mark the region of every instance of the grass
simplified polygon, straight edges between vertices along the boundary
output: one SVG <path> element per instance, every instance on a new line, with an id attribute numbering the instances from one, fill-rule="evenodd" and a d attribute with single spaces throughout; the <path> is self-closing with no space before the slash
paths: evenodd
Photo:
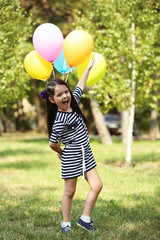
<path id="1" fill-rule="evenodd" d="M 97 169 L 104 185 L 92 214 L 92 220 L 98 229 L 93 233 L 89 233 L 82 229 L 79 229 L 76 224 L 84 206 L 84 200 L 88 190 L 88 185 L 83 181 L 81 177 L 78 179 L 77 190 L 73 201 L 71 221 L 73 232 L 65 237 L 61 232 L 60 223 L 62 218 L 61 211 L 61 199 L 63 192 L 63 180 L 61 180 L 60 160 L 57 158 L 55 153 L 49 148 L 46 136 L 29 134 L 7 134 L 0 138 L 0 236 L 0 240 L 58 240 L 65 239 L 82 240 L 122 240 L 126 239 L 139 240 L 150 240 L 160 239 L 160 141 L 153 142 L 149 141 L 134 142 L 132 150 L 133 164 L 132 168 L 126 168 L 125 164 L 126 146 L 122 144 L 119 140 L 114 140 L 113 145 L 104 146 L 98 139 L 91 139 L 91 146 L 98 165 Z"/>

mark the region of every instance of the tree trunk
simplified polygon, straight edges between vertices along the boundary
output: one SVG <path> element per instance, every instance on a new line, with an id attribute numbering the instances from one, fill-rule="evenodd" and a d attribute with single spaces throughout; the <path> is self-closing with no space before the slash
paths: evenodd
<path id="1" fill-rule="evenodd" d="M 129 109 L 129 121 L 127 135 L 127 150 L 126 161 L 126 165 L 128 168 L 131 164 L 132 156 L 132 151 L 133 135 L 133 131 L 134 117 L 135 105 L 133 101 L 131 104 L 131 107 Z"/>
<path id="2" fill-rule="evenodd" d="M 122 140 L 123 144 L 127 144 L 127 136 L 129 121 L 129 110 L 127 110 L 129 109 L 125 110 L 122 112 L 121 113 L 121 122 L 122 136 Z"/>
<path id="3" fill-rule="evenodd" d="M 156 109 L 152 109 L 151 114 L 151 118 L 150 127 L 149 134 L 150 140 L 155 141 L 159 133 L 159 129 L 158 114 L 158 110 Z"/>
<path id="4" fill-rule="evenodd" d="M 131 86 L 131 104 L 128 110 L 129 112 L 129 120 L 127 136 L 127 150 L 126 161 L 126 165 L 128 168 L 131 164 L 132 155 L 132 151 L 133 133 L 134 116 L 135 112 L 135 79 L 136 73 L 135 66 L 135 62 L 133 59 L 132 66 L 132 78 L 130 82 Z M 133 22 L 131 27 L 132 33 L 132 46 L 133 54 L 135 51 L 135 25 Z"/>
<path id="5" fill-rule="evenodd" d="M 7 131 L 7 127 L 8 117 L 7 119 L 6 109 L 3 109 L 3 114 L 2 112 L 1 120 L 3 127 L 3 132 L 6 133 Z"/>
<path id="6" fill-rule="evenodd" d="M 52 7 L 49 2 L 48 0 L 41 0 L 42 6 L 48 16 L 50 20 L 51 21 L 55 21 L 55 14 L 52 9 Z"/>
<path id="7" fill-rule="evenodd" d="M 97 130 L 100 138 L 103 144 L 112 144 L 112 139 L 108 130 L 108 129 L 105 124 L 104 117 L 102 113 L 99 109 L 99 106 L 97 100 L 91 99 L 90 102 L 93 116 Z"/>
<path id="8" fill-rule="evenodd" d="M 0 136 L 2 136 L 2 132 L 3 132 L 2 128 L 3 128 L 1 119 L 1 115 L 0 118 Z"/>
<path id="9" fill-rule="evenodd" d="M 32 80 L 33 84 L 34 99 L 35 107 L 36 107 L 37 119 L 38 123 L 38 127 L 37 131 L 40 133 L 45 131 L 45 118 L 43 112 L 41 108 L 41 103 L 39 95 L 37 88 L 37 84 L 36 80 Z"/>

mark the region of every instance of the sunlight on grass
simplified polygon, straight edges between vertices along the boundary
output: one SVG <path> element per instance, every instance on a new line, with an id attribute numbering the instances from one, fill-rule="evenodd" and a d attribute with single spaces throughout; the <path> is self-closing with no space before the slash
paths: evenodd
<path id="1" fill-rule="evenodd" d="M 91 139 L 91 146 L 98 165 L 97 169 L 104 185 L 101 193 L 93 211 L 92 219 L 97 228 L 96 232 L 90 234 L 77 227 L 76 223 L 83 210 L 84 201 L 89 189 L 85 181 L 80 177 L 77 184 L 77 190 L 73 201 L 71 221 L 72 225 L 72 233 L 68 236 L 63 237 L 60 227 L 60 223 L 62 218 L 61 209 L 61 200 L 63 192 L 63 180 L 61 180 L 61 170 L 60 161 L 55 153 L 49 148 L 47 137 L 42 135 L 25 134 L 11 135 L 8 134 L 0 138 L 0 144 L 1 148 L 0 153 L 0 223 L 1 239 L 12 240 L 16 239 L 25 240 L 37 240 L 41 239 L 46 240 L 57 239 L 92 240 L 90 239 L 109 240 L 130 239 L 134 240 L 153 239 L 160 239 L 160 230 L 159 226 L 160 218 L 160 154 L 159 141 L 153 142 L 148 141 L 134 142 L 132 150 L 133 162 L 133 167 L 129 168 L 125 167 L 126 146 L 116 139 L 112 145 L 105 146 L 100 143 L 98 139 Z"/>

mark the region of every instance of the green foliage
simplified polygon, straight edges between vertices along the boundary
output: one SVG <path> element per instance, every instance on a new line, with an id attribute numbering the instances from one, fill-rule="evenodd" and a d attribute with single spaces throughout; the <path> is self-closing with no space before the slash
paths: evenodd
<path id="1" fill-rule="evenodd" d="M 92 87 L 92 91 L 90 93 L 95 95 L 102 107 L 103 112 L 104 111 L 114 107 L 118 109 L 123 109 L 128 107 L 130 103 L 131 92 L 130 81 L 132 78 L 133 61 L 135 61 L 136 75 L 136 105 L 141 106 L 148 104 L 154 106 L 155 100 L 160 98 L 160 81 L 158 77 L 160 75 L 159 60 L 159 47 L 160 11 L 160 4 L 155 1 L 145 0 L 128 1 L 110 0 L 104 1 L 95 0 L 93 1 L 89 0 L 90 8 L 83 14 L 79 11 L 77 11 L 76 24 L 78 28 L 82 28 L 90 33 L 94 40 L 94 51 L 101 53 L 105 57 L 107 64 L 107 68 L 105 77 Z M 132 46 L 132 35 L 134 34 L 136 40 L 135 51 Z M 135 30 L 133 33 L 131 26 L 133 22 L 135 25 Z M 152 95 L 154 91 L 156 94 Z"/>
<path id="2" fill-rule="evenodd" d="M 29 12 L 31 8 L 33 13 L 32 20 L 33 22 L 36 21 L 37 25 L 41 24 L 45 22 L 50 22 L 58 26 L 62 31 L 65 37 L 71 30 L 72 28 L 73 17 L 75 9 L 80 9 L 82 10 L 87 4 L 85 0 L 78 1 L 76 0 L 63 0 L 59 1 L 51 0 L 42 1 L 24 0 L 19 0 L 21 4 L 24 9 Z"/>
<path id="3" fill-rule="evenodd" d="M 5 0 L 7 1 L 0 0 L 0 6 L 1 4 L 0 13 L 1 16 L 0 21 L 0 46 L 1 44 L 0 53 L 0 97 L 1 95 L 0 102 L 0 109 L 6 107 L 10 107 L 14 102 L 23 97 L 26 92 L 30 87 L 29 77 L 26 73 L 24 69 L 24 65 L 23 64 L 25 55 L 32 49 L 32 45 L 29 43 L 27 43 L 27 39 L 31 36 L 32 28 L 31 17 L 26 15 L 23 9 L 21 8 L 18 0 Z"/>
<path id="4" fill-rule="evenodd" d="M 45 1 L 19 0 L 20 3 L 22 7 L 28 14 L 32 13 L 31 17 L 31 21 L 34 26 L 34 30 L 33 28 L 31 33 L 30 31 L 30 36 L 32 36 L 34 31 L 36 27 L 43 23 L 48 22 L 52 23 L 56 25 L 60 28 L 62 32 L 64 37 L 71 31 L 73 30 L 72 21 L 73 23 L 73 17 L 75 9 L 79 9 L 83 10 L 84 4 L 86 5 L 86 1 L 84 0 L 79 1 L 75 0 L 68 0 L 54 1 L 56 0 Z M 39 93 L 46 88 L 46 82 L 44 82 L 37 80 L 37 84 L 38 90 Z M 31 87 L 31 88 L 28 94 L 30 103 L 34 104 L 33 103 L 33 87 Z M 75 87 L 75 79 L 77 79 L 74 74 L 70 74 L 69 76 L 69 80 Z M 55 70 L 55 74 L 57 78 L 63 78 L 62 75 Z M 33 47 L 30 38 L 28 44 Z M 32 79 L 30 82 L 32 86 L 32 81 Z M 52 77 L 51 75 L 51 78 L 47 80 L 49 81 Z M 28 75 L 28 79 L 30 78 Z M 42 106 L 43 108 L 43 103 Z"/>

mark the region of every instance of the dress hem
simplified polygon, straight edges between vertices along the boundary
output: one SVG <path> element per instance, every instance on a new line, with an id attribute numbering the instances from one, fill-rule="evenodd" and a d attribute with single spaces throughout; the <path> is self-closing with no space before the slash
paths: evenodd
<path id="1" fill-rule="evenodd" d="M 82 174 L 72 177 L 68 177 L 64 178 L 62 176 L 62 179 L 69 179 L 76 178 L 82 176 Z M 85 173 L 91 170 L 97 166 L 97 163 L 96 165 L 85 171 Z"/>

